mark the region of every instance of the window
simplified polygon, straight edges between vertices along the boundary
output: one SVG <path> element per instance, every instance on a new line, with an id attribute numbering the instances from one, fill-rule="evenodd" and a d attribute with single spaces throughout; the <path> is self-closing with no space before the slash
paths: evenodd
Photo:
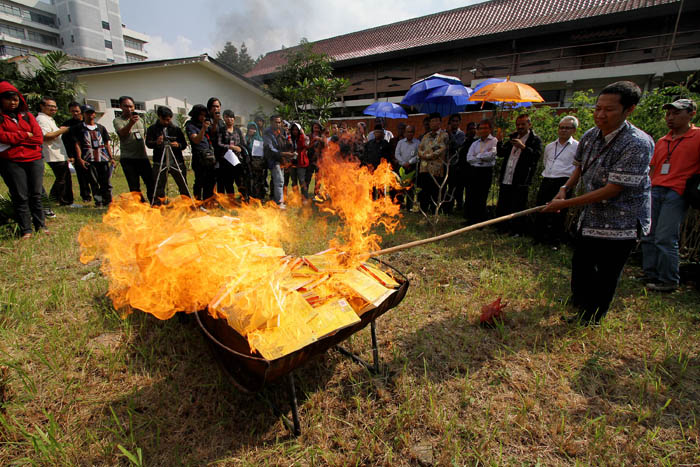
<path id="1" fill-rule="evenodd" d="M 115 61 L 113 58 L 107 58 L 107 62 L 112 63 L 116 62 Z"/>
<path id="2" fill-rule="evenodd" d="M 145 102 L 134 102 L 135 110 L 145 111 L 146 110 L 146 106 Z"/>
<path id="3" fill-rule="evenodd" d="M 55 26 L 55 22 L 54 17 L 49 16 L 33 12 L 30 12 L 30 19 L 35 22 L 42 24 L 51 26 Z"/>
<path id="4" fill-rule="evenodd" d="M 0 56 L 14 56 L 29 55 L 30 51 L 29 49 L 7 45 L 2 45 L 0 48 Z"/>
<path id="5" fill-rule="evenodd" d="M 112 41 L 108 40 L 104 40 L 105 48 L 110 49 L 112 49 Z"/>
<path id="6" fill-rule="evenodd" d="M 127 53 L 126 54 L 126 59 L 127 63 L 131 63 L 140 62 L 145 60 L 144 58 Z"/>
<path id="7" fill-rule="evenodd" d="M 140 42 L 131 39 L 125 38 L 124 37 L 124 41 L 125 47 L 141 51 L 143 50 L 143 44 Z"/>
<path id="8" fill-rule="evenodd" d="M 110 24 L 108 22 L 104 21 L 102 21 L 102 28 L 106 30 L 110 30 Z"/>
<path id="9" fill-rule="evenodd" d="M 0 12 L 8 14 L 15 16 L 21 17 L 21 9 L 18 7 L 5 3 L 0 3 Z"/>
<path id="10" fill-rule="evenodd" d="M 29 30 L 28 33 L 28 39 L 36 42 L 40 42 L 46 44 L 54 46 L 58 46 L 58 38 L 54 36 L 49 35 L 40 33 L 35 31 Z"/>
<path id="11" fill-rule="evenodd" d="M 71 42 L 74 43 L 75 42 L 74 37 L 74 35 L 71 35 Z"/>
<path id="12" fill-rule="evenodd" d="M 110 99 L 110 107 L 113 108 L 120 108 L 118 99 Z"/>
<path id="13" fill-rule="evenodd" d="M 68 22 L 71 22 L 71 16 L 69 13 L 67 16 Z"/>
<path id="14" fill-rule="evenodd" d="M 25 39 L 25 33 L 23 28 L 19 28 L 8 24 L 4 24 L 0 23 L 0 33 L 10 35 L 8 36 L 21 39 Z"/>

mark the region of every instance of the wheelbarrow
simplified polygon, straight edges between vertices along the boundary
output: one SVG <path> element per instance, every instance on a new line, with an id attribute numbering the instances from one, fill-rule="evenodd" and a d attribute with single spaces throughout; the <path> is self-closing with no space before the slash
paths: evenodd
<path id="1" fill-rule="evenodd" d="M 318 340 L 292 353 L 270 361 L 252 353 L 246 339 L 229 326 L 226 320 L 212 317 L 205 308 L 195 314 L 197 322 L 210 343 L 217 358 L 231 377 L 234 383 L 241 391 L 252 394 L 258 394 L 268 384 L 286 376 L 292 417 L 292 421 L 275 405 L 270 401 L 263 399 L 282 420 L 289 430 L 297 437 L 301 432 L 293 371 L 303 365 L 314 356 L 322 354 L 334 346 L 341 354 L 366 367 L 373 374 L 379 372 L 379 356 L 377 342 L 375 320 L 382 315 L 399 304 L 405 296 L 409 285 L 408 279 L 391 265 L 374 258 L 372 260 L 392 269 L 400 286 L 377 307 L 364 313 L 361 317 L 361 321 Z M 373 356 L 373 364 L 369 364 L 353 353 L 338 345 L 368 325 L 370 326 Z"/>

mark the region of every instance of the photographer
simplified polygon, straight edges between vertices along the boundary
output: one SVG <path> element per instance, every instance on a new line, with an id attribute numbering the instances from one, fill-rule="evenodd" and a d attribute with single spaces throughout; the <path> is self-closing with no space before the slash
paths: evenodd
<path id="1" fill-rule="evenodd" d="M 219 166 L 217 170 L 217 192 L 229 195 L 232 200 L 235 194 L 234 187 L 234 181 L 237 186 L 242 198 L 246 200 L 249 198 L 247 167 L 247 151 L 244 145 L 243 136 L 238 128 L 235 127 L 235 115 L 233 111 L 228 109 L 223 112 L 225 127 L 218 132 L 218 137 L 216 141 L 215 152 L 217 162 Z M 224 156 L 230 151 L 233 153 L 240 163 L 234 166 L 232 162 Z"/>
<path id="2" fill-rule="evenodd" d="M 209 128 L 213 122 L 209 118 L 209 114 L 206 108 L 202 104 L 198 104 L 192 107 L 188 115 L 192 118 L 185 125 L 186 132 L 191 144 L 192 154 L 192 167 L 195 177 L 193 189 L 195 198 L 200 201 L 205 200 L 213 196 L 216 182 L 216 161 L 209 133 Z"/>
<path id="3" fill-rule="evenodd" d="M 148 159 L 144 140 L 145 136 L 145 125 L 136 112 L 133 99 L 128 96 L 121 96 L 118 101 L 122 113 L 113 120 L 113 126 L 119 137 L 120 149 L 120 161 L 130 192 L 136 192 L 141 193 L 140 178 L 146 184 L 147 196 L 151 197 L 154 190 L 151 165 Z M 142 200 L 144 195 L 140 195 Z"/>
<path id="4" fill-rule="evenodd" d="M 184 134 L 181 129 L 172 123 L 173 112 L 168 107 L 160 106 L 157 110 L 158 121 L 146 130 L 146 147 L 153 149 L 153 179 L 156 184 L 154 193 L 149 193 L 154 205 L 159 205 L 161 199 L 165 197 L 165 188 L 168 172 L 173 178 L 178 188 L 180 196 L 189 196 L 186 178 L 186 168 L 182 152 L 187 146 Z M 167 172 L 160 173 L 162 165 L 167 162 L 162 160 L 166 144 L 170 146 L 174 157 L 170 162 Z M 181 175 L 175 168 L 180 168 Z"/>
<path id="5" fill-rule="evenodd" d="M 287 150 L 287 145 L 286 136 L 282 130 L 282 118 L 278 115 L 273 115 L 270 119 L 270 126 L 266 128 L 263 135 L 264 147 L 264 156 L 271 172 L 272 184 L 272 200 L 282 209 L 286 209 L 283 193 L 284 179 L 282 166 L 288 165 L 291 160 L 294 156 L 293 152 Z"/>

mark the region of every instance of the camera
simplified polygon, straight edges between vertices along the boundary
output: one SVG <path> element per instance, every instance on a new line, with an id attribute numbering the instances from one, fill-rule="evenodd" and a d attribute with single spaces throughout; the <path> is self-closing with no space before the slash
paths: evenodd
<path id="1" fill-rule="evenodd" d="M 163 130 L 163 136 L 164 142 L 168 143 L 169 144 L 176 141 L 178 137 L 174 136 L 169 136 L 165 127 Z"/>

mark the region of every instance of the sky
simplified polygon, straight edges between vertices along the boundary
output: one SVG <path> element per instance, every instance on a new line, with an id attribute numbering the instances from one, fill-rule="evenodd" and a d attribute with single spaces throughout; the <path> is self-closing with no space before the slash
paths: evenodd
<path id="1" fill-rule="evenodd" d="M 322 1 L 298 0 L 273 2 L 268 0 L 198 0 L 194 1 L 176 0 L 120 0 L 122 21 L 128 28 L 151 36 L 146 48 L 150 59 L 181 57 L 207 53 L 213 56 L 230 40 L 237 48 L 244 41 L 252 58 L 285 47 L 295 46 L 303 38 L 313 41 L 477 3 L 485 0 L 464 0 L 460 2 L 442 0 L 412 1 L 406 0 L 393 0 L 382 2 L 367 0 L 326 0 Z"/>

